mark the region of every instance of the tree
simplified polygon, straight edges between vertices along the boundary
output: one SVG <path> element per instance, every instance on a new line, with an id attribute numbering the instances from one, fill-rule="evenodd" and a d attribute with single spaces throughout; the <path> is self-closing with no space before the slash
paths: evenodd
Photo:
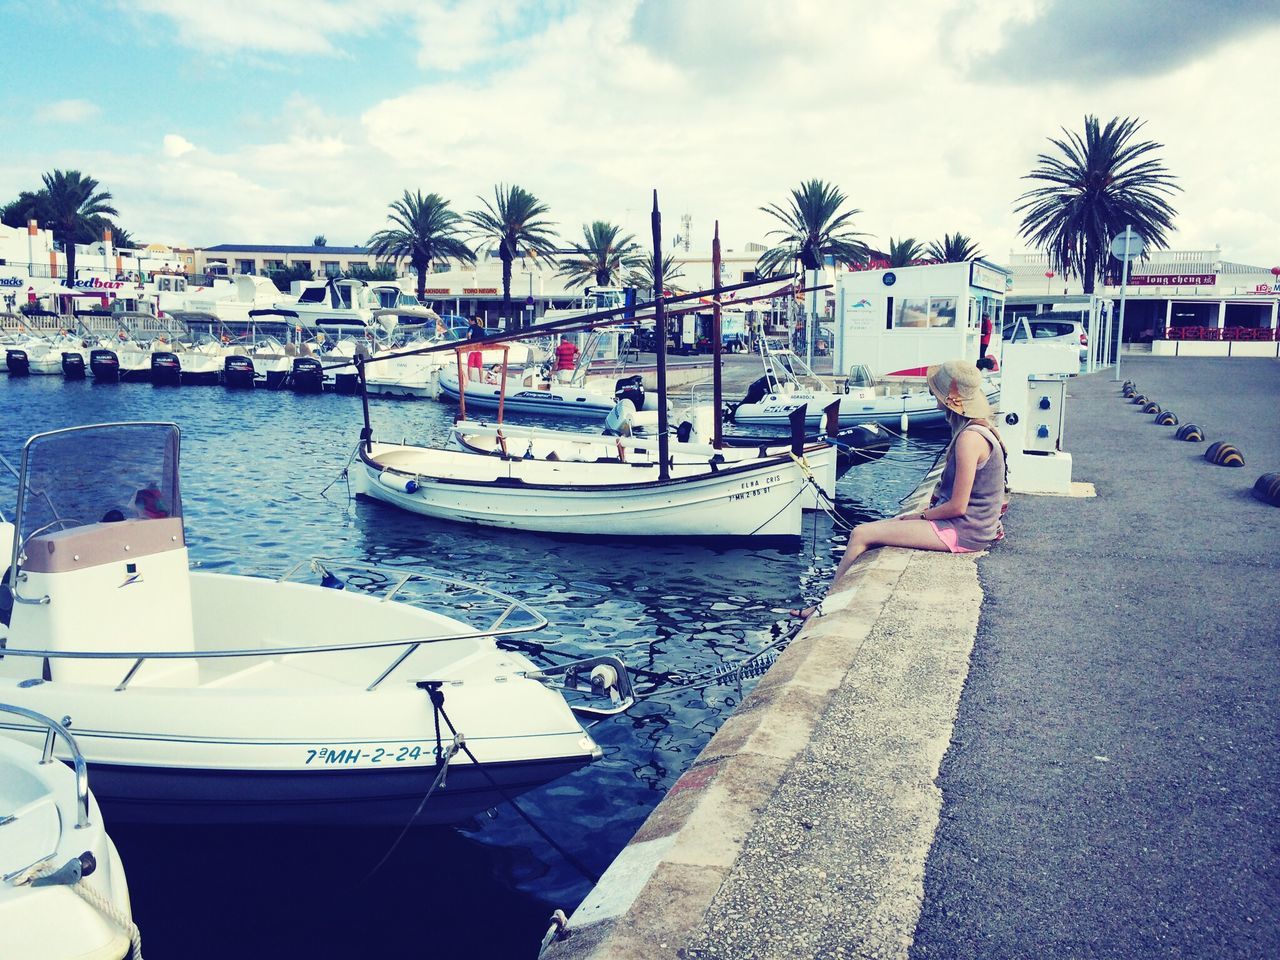
<path id="1" fill-rule="evenodd" d="M 281 269 L 270 271 L 267 275 L 280 291 L 286 293 L 290 292 L 293 281 L 310 281 L 316 278 L 311 267 L 298 264 L 288 264 Z"/>
<path id="2" fill-rule="evenodd" d="M 836 186 L 813 178 L 792 191 L 788 209 L 773 203 L 759 209 L 782 222 L 783 228 L 771 231 L 768 236 L 780 236 L 782 241 L 762 254 L 757 264 L 758 273 L 765 276 L 789 270 L 797 260 L 804 270 L 821 269 L 826 256 L 831 256 L 837 264 L 856 265 L 864 263 L 869 249 L 860 238 L 868 235 L 852 229 L 852 218 L 862 211 L 855 209 L 840 212 L 847 198 Z"/>
<path id="3" fill-rule="evenodd" d="M 397 263 L 406 258 L 417 275 L 416 293 L 419 300 L 423 298 L 427 272 L 433 264 L 453 258 L 465 264 L 474 264 L 475 255 L 458 235 L 462 217 L 448 208 L 450 203 L 434 193 L 423 196 L 420 191 L 411 194 L 407 189 L 402 199 L 391 203 L 388 219 L 392 226 L 377 232 L 367 241 L 372 253 L 384 262 Z"/>
<path id="4" fill-rule="evenodd" d="M 592 283 L 596 286 L 609 286 L 621 278 L 623 269 L 640 266 L 641 260 L 640 249 L 632 235 L 620 236 L 621 227 L 602 221 L 596 221 L 589 225 L 583 224 L 583 242 L 573 244 L 570 257 L 562 260 L 558 274 L 566 278 L 570 287 Z"/>
<path id="5" fill-rule="evenodd" d="M 494 199 L 492 203 L 482 197 L 478 197 L 484 208 L 468 213 L 466 219 L 475 228 L 468 238 L 480 240 L 482 250 L 497 250 L 503 269 L 503 314 L 511 317 L 511 289 L 512 267 L 515 257 L 527 254 L 545 258 L 549 264 L 555 265 L 555 235 L 552 222 L 543 219 L 549 208 L 521 186 L 500 184 L 494 187 Z"/>
<path id="6" fill-rule="evenodd" d="M 928 255 L 938 262 L 947 263 L 957 263 L 980 259 L 982 255 L 975 242 L 968 237 L 958 232 L 954 234 L 944 234 L 942 240 L 931 242 L 928 249 Z"/>
<path id="7" fill-rule="evenodd" d="M 1130 224 L 1153 247 L 1166 247 L 1165 231 L 1170 229 L 1176 211 L 1165 199 L 1180 188 L 1162 162 L 1153 155 L 1163 144 L 1133 139 L 1145 123 L 1135 118 L 1113 118 L 1102 128 L 1095 116 L 1086 115 L 1083 135 L 1063 129 L 1064 139 L 1049 138 L 1058 152 L 1038 155 L 1036 168 L 1022 178 L 1043 183 L 1019 196 L 1015 212 L 1026 212 L 1019 232 L 1032 244 L 1047 251 L 1051 268 L 1064 275 L 1079 275 L 1086 294 L 1093 294 L 1097 277 L 1106 271 L 1110 239 Z"/>
<path id="8" fill-rule="evenodd" d="M 659 293 L 659 287 L 666 289 L 671 287 L 673 281 L 683 276 L 683 271 L 680 265 L 676 264 L 671 255 L 663 255 L 660 268 L 661 275 L 659 284 L 654 282 L 652 266 L 652 258 L 640 258 L 632 268 L 626 279 L 626 285 L 640 289 L 652 290 L 655 296 Z"/>
<path id="9" fill-rule="evenodd" d="M 100 182 L 75 170 L 63 171 L 55 170 L 42 176 L 48 219 L 53 229 L 55 238 L 62 240 L 67 261 L 67 278 L 74 283 L 75 273 L 76 243 L 85 239 L 95 239 L 94 232 L 103 223 L 101 218 L 118 215 L 118 211 L 110 204 L 112 197 L 109 192 L 99 190 Z"/>
<path id="10" fill-rule="evenodd" d="M 903 238 L 899 240 L 890 237 L 889 262 L 889 267 L 907 267 L 919 262 L 924 252 L 922 245 L 913 238 Z"/>
<path id="11" fill-rule="evenodd" d="M 327 238 L 322 233 L 321 235 L 317 235 L 313 238 L 312 245 L 316 247 L 323 247 L 327 246 Z"/>
<path id="12" fill-rule="evenodd" d="M 29 220 L 33 219 L 42 222 L 48 222 L 51 218 L 49 210 L 47 192 L 41 191 L 22 191 L 16 199 L 0 209 L 0 221 L 6 226 L 17 228 L 25 228 Z"/>

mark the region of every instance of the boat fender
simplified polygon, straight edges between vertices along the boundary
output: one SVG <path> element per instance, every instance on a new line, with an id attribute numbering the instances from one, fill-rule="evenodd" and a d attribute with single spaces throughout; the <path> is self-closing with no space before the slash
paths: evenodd
<path id="1" fill-rule="evenodd" d="M 1154 420 L 1158 425 L 1167 426 L 1172 426 L 1177 425 L 1179 421 L 1177 416 L 1171 411 L 1162 411 Z"/>
<path id="2" fill-rule="evenodd" d="M 379 482 L 386 487 L 397 492 L 411 494 L 417 491 L 419 485 L 415 479 L 407 479 L 390 471 L 384 471 L 378 475 Z"/>
<path id="3" fill-rule="evenodd" d="M 1204 458 L 1209 462 L 1218 465 L 1233 467 L 1243 467 L 1245 462 L 1241 451 L 1231 443 L 1224 441 L 1216 441 L 1205 450 Z"/>
<path id="4" fill-rule="evenodd" d="M 1144 405 L 1143 412 L 1149 414 L 1158 414 L 1162 413 L 1162 407 L 1156 402 L 1152 401 Z"/>
<path id="5" fill-rule="evenodd" d="M 1259 477 L 1253 488 L 1253 493 L 1256 498 L 1267 504 L 1280 507 L 1280 473 L 1269 473 Z"/>
<path id="6" fill-rule="evenodd" d="M 687 420 L 683 420 L 679 425 L 677 429 L 677 441 L 680 443 L 689 443 L 693 433 L 693 423 Z"/>
<path id="7" fill-rule="evenodd" d="M 1187 423 L 1180 426 L 1175 435 L 1176 439 L 1189 442 L 1203 442 L 1204 438 L 1203 432 L 1199 426 L 1192 423 Z"/>

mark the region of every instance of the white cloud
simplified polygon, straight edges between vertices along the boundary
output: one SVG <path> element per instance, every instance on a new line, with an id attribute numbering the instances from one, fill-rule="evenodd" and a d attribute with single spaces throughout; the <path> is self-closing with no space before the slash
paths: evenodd
<path id="1" fill-rule="evenodd" d="M 126 226 L 140 235 L 182 243 L 304 242 L 318 232 L 345 244 L 362 240 L 382 225 L 387 204 L 407 188 L 438 192 L 465 210 L 498 182 L 520 183 L 548 202 L 566 237 L 590 219 L 611 219 L 647 239 L 650 189 L 659 188 L 669 240 L 682 213 L 692 214 L 694 247 L 706 247 L 716 218 L 728 249 L 762 238 L 772 223 L 758 210 L 810 176 L 835 181 L 861 211 L 856 224 L 886 246 L 890 236 L 929 240 L 959 229 L 997 260 L 1020 248 L 1013 202 L 1028 184 L 1020 179 L 1062 126 L 1078 128 L 1085 113 L 1145 117 L 1144 136 L 1166 144 L 1161 154 L 1186 191 L 1176 197 L 1179 248 L 1222 247 L 1226 257 L 1261 264 L 1280 262 L 1280 200 L 1270 186 L 1278 138 L 1255 94 L 1271 88 L 1272 34 L 1243 37 L 1189 52 L 1158 76 L 1085 76 L 1053 81 L 998 81 L 979 69 L 1006 35 L 1040 15 L 1041 0 L 940 0 L 885 9 L 794 0 L 782 9 L 772 2 L 635 0 L 503 5 L 487 0 L 414 6 L 372 1 L 357 14 L 350 3 L 233 3 L 217 14 L 242 36 L 254 23 L 277 20 L 277 49 L 340 51 L 342 37 L 380 22 L 421 39 L 420 72 L 405 86 L 405 63 L 342 64 L 355 77 L 389 77 L 357 117 L 337 115 L 310 100 L 289 96 L 271 130 L 247 147 L 213 152 L 216 132 L 201 133 L 201 149 L 170 133 L 161 152 L 163 187 L 157 191 L 145 156 L 82 162 L 113 191 Z M 31 159 L 32 170 L 70 164 L 56 148 Z M 195 30 L 194 4 L 165 7 Z"/>
<path id="2" fill-rule="evenodd" d="M 53 124 L 71 124 L 85 122 L 94 118 L 100 113 L 100 108 L 95 104 L 89 101 L 81 99 L 68 99 L 50 103 L 37 110 L 37 116 L 40 121 Z"/>
<path id="3" fill-rule="evenodd" d="M 197 149 L 190 141 L 180 135 L 174 134 L 168 134 L 163 137 L 162 150 L 166 157 L 177 158 Z"/>

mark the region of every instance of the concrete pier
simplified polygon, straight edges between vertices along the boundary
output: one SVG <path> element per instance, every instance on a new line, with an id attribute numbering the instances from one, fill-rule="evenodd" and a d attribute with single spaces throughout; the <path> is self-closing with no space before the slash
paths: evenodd
<path id="1" fill-rule="evenodd" d="M 1280 365 L 1273 360 L 1131 360 L 1125 372 L 1150 397 L 1245 451 L 1243 470 L 1205 463 L 1202 444 L 1183 443 L 1122 398 L 1108 371 L 1071 382 L 1066 441 L 1076 459 L 1076 479 L 1095 484 L 1097 498 L 1014 497 L 1004 545 L 977 557 L 894 550 L 871 551 L 832 590 L 823 608 L 718 732 L 573 916 L 569 937 L 550 945 L 546 958 L 1051 957 L 1280 956 L 1276 840 L 1280 823 L 1280 670 L 1276 659 L 1280 513 L 1247 493 L 1258 474 L 1280 470 Z"/>

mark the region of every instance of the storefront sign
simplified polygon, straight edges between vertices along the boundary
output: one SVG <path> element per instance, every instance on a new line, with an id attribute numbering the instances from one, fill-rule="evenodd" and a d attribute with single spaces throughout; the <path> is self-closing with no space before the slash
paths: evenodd
<path id="1" fill-rule="evenodd" d="M 495 295 L 499 292 L 497 288 L 463 288 L 463 295 Z"/>
<path id="2" fill-rule="evenodd" d="M 83 281 L 78 281 L 75 285 L 75 289 L 79 290 L 100 289 L 119 289 L 125 286 L 125 281 L 105 281 L 98 278 L 92 278 L 91 280 Z"/>
<path id="3" fill-rule="evenodd" d="M 1168 286 L 1215 286 L 1217 281 L 1216 274 L 1180 274 L 1158 275 L 1143 275 L 1131 274 L 1129 278 L 1129 285 Z"/>
<path id="4" fill-rule="evenodd" d="M 447 296 L 453 295 L 449 288 L 424 288 L 423 293 L 424 295 Z"/>
<path id="5" fill-rule="evenodd" d="M 845 328 L 848 333 L 868 333 L 874 331 L 876 327 L 877 312 L 874 304 L 868 298 L 862 298 L 846 305 L 845 314 Z"/>
<path id="6" fill-rule="evenodd" d="M 991 269 L 974 261 L 971 265 L 971 272 L 970 285 L 976 288 L 1002 292 L 1006 290 L 1006 275 L 1002 272 Z"/>
<path id="7" fill-rule="evenodd" d="M 25 281 L 17 277 L 0 277 L 0 287 L 12 287 L 16 288 L 24 286 Z"/>

